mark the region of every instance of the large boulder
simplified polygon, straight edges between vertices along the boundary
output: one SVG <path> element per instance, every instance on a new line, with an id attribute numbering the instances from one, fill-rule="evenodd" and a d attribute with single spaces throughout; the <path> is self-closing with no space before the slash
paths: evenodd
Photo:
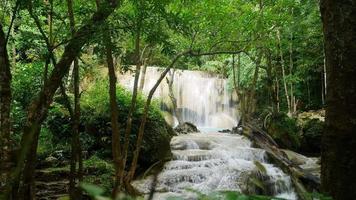
<path id="1" fill-rule="evenodd" d="M 200 132 L 197 127 L 193 124 L 189 122 L 185 122 L 180 124 L 175 128 L 173 129 L 179 134 L 184 134 L 193 133 Z"/>

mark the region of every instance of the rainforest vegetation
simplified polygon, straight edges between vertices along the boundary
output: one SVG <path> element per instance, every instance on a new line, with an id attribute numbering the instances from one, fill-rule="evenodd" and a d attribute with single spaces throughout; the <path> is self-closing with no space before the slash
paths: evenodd
<path id="1" fill-rule="evenodd" d="M 178 84 L 173 77 L 175 70 L 196 71 L 227 81 L 226 89 L 232 97 L 229 101 L 238 115 L 235 126 L 223 131 L 240 134 L 252 141 L 253 146 L 267 152 L 268 160 L 287 174 L 298 199 L 323 199 L 350 200 L 356 197 L 356 20 L 356 1 L 350 0 L 122 0 L 1 0 L 0 5 L 0 200 L 29 199 L 154 199 L 155 186 L 159 172 L 165 169 L 164 163 L 176 158 L 170 147 L 171 139 L 182 133 L 167 119 L 167 115 L 175 116 L 179 125 L 192 126 L 193 133 L 198 131 L 193 124 L 184 122 L 177 105 L 184 98 L 173 92 L 174 85 Z M 247 182 L 252 188 L 240 191 L 210 191 L 206 194 L 199 191 L 189 191 L 197 194 L 196 199 L 276 199 L 268 190 L 265 165 L 255 160 L 258 176 L 249 175 Z M 319 167 L 316 173 L 307 173 L 289 153 L 315 158 Z M 150 175 L 156 177 L 145 196 L 132 182 Z M 162 104 L 162 97 L 156 95 L 160 90 L 160 83 L 169 85 L 170 105 Z M 160 74 L 148 85 L 147 81 L 151 65 L 157 67 Z M 123 76 L 131 77 L 131 88 L 124 84 Z"/>

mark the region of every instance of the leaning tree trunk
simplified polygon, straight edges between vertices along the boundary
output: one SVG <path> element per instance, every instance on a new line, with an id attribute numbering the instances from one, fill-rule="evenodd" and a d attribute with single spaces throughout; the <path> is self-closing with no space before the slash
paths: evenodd
<path id="1" fill-rule="evenodd" d="M 5 33 L 3 32 L 3 28 L 0 22 L 0 194 L 1 192 L 1 186 L 7 182 L 10 168 L 9 163 L 10 165 L 10 139 L 11 123 L 10 116 L 11 94 L 11 78 L 10 65 L 7 52 L 6 43 Z"/>
<path id="2" fill-rule="evenodd" d="M 321 172 L 322 184 L 322 191 L 330 195 L 336 200 L 346 200 L 355 199 L 356 195 L 356 133 L 356 41 L 356 4 L 354 0 L 321 0 L 321 11 L 325 44 L 326 68 L 328 86 L 326 96 L 326 124 L 325 131 L 322 138 L 322 168 Z"/>
<path id="3" fill-rule="evenodd" d="M 8 199 L 11 190 L 11 186 L 16 183 L 23 171 L 23 168 L 26 160 L 33 159 L 25 155 L 30 149 L 31 145 L 39 131 L 41 125 L 47 114 L 49 105 L 51 104 L 54 94 L 59 87 L 63 78 L 68 72 L 71 64 L 78 55 L 81 49 L 89 40 L 101 24 L 114 10 L 117 5 L 116 0 L 111 1 L 106 1 L 104 5 L 96 12 L 94 14 L 90 20 L 78 30 L 66 46 L 63 54 L 59 62 L 55 66 L 45 85 L 43 87 L 38 95 L 31 103 L 28 110 L 27 120 L 24 126 L 24 131 L 22 136 L 22 140 L 24 143 L 21 147 L 18 158 L 17 165 L 11 173 L 11 181 L 6 186 L 5 199 Z"/>
<path id="4" fill-rule="evenodd" d="M 132 187 L 130 183 L 133 178 L 135 174 L 136 169 L 140 151 L 143 140 L 144 132 L 148 114 L 152 98 L 156 90 L 162 81 L 171 69 L 179 59 L 181 57 L 191 51 L 189 50 L 190 51 L 183 52 L 177 55 L 173 60 L 169 66 L 163 71 L 153 87 L 151 89 L 148 95 L 147 99 L 141 119 L 141 121 L 137 137 L 135 149 L 133 153 L 133 157 L 131 163 L 130 168 L 125 178 L 125 186 L 129 193 L 134 194 L 136 193 L 134 188 Z"/>
<path id="5" fill-rule="evenodd" d="M 130 107 L 126 124 L 125 134 L 124 141 L 124 145 L 122 150 L 123 168 L 124 169 L 126 169 L 127 158 L 128 154 L 131 130 L 132 130 L 132 122 L 133 114 L 136 108 L 137 97 L 138 89 L 138 84 L 140 73 L 141 64 L 140 53 L 140 46 L 141 24 L 140 17 L 138 17 L 137 22 L 137 27 L 135 41 L 135 46 L 136 66 L 135 72 L 134 85 L 132 95 L 131 103 Z M 123 183 L 124 179 L 124 171 L 123 169 L 121 173 L 120 176 L 120 184 Z"/>

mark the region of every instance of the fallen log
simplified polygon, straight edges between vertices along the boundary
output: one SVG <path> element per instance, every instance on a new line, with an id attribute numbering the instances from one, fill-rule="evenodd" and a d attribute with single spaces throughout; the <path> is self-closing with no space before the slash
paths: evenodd
<path id="1" fill-rule="evenodd" d="M 251 141 L 253 141 L 256 146 L 260 148 L 265 150 L 270 159 L 287 174 L 290 174 L 292 182 L 300 199 L 305 200 L 309 200 L 313 199 L 308 195 L 308 192 L 312 192 L 316 190 L 319 191 L 320 185 L 320 177 L 314 175 L 306 171 L 288 159 L 287 155 L 281 150 L 271 136 L 261 129 L 249 123 L 245 123 L 243 126 L 244 132 L 243 130 L 243 135 L 247 136 Z"/>

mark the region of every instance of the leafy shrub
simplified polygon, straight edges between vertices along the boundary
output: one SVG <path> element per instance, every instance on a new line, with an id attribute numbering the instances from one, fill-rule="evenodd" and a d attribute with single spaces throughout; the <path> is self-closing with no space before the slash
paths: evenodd
<path id="1" fill-rule="evenodd" d="M 81 137 L 83 144 L 83 149 L 88 151 L 88 155 L 96 154 L 101 158 L 111 158 L 111 141 L 110 108 L 107 80 L 98 80 L 82 95 L 81 102 Z M 144 168 L 149 166 L 153 163 L 165 157 L 169 151 L 169 143 L 170 139 L 173 135 L 173 131 L 165 121 L 162 115 L 157 102 L 153 101 L 149 111 L 141 153 L 139 162 L 140 166 Z M 68 143 L 71 134 L 70 115 L 61 104 L 54 104 L 51 109 L 47 124 L 54 135 L 53 140 L 57 143 Z M 119 109 L 119 121 L 121 137 L 121 141 L 123 144 L 125 126 L 131 102 L 131 92 L 119 87 L 117 89 L 117 101 Z M 130 152 L 132 152 L 136 139 L 136 135 L 138 131 L 145 101 L 145 98 L 139 94 L 137 101 L 137 108 L 133 114 L 133 122 L 132 131 L 130 137 Z M 132 156 L 129 153 L 129 158 Z"/>
<path id="2" fill-rule="evenodd" d="M 324 122 L 321 121 L 317 119 L 312 119 L 308 121 L 307 121 L 303 128 L 303 136 L 302 140 L 301 151 L 306 152 L 304 153 L 320 154 L 321 148 L 321 139 L 323 132 L 324 126 Z"/>
<path id="3" fill-rule="evenodd" d="M 281 147 L 296 150 L 300 145 L 301 140 L 300 129 L 297 124 L 296 120 L 287 116 L 287 115 L 283 113 L 279 113 L 272 116 L 271 119 L 270 123 L 267 127 L 268 132 L 275 140 Z"/>
<path id="4" fill-rule="evenodd" d="M 35 62 L 31 63 L 28 63 L 24 64 L 19 62 L 17 67 L 13 70 L 12 88 L 13 94 L 13 100 L 14 100 L 19 103 L 22 107 L 22 108 L 26 108 L 32 99 L 39 91 L 42 85 L 43 79 L 43 75 L 44 63 L 42 62 Z"/>

